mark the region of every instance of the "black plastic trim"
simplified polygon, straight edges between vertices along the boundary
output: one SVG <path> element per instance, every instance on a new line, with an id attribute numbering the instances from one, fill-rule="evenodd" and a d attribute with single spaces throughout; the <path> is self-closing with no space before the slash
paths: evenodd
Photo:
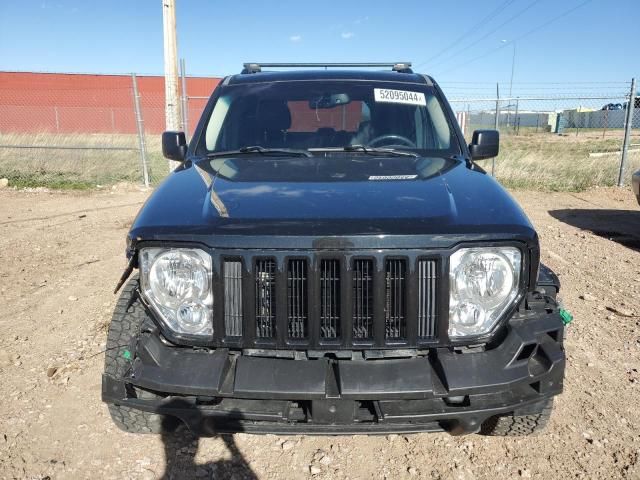
<path id="1" fill-rule="evenodd" d="M 511 391 L 519 385 L 526 385 L 544 379 L 545 390 L 560 391 L 565 360 L 562 345 L 562 320 L 557 312 L 540 312 L 510 321 L 509 331 L 502 343 L 494 349 L 464 354 L 447 349 L 431 349 L 429 356 L 421 355 L 417 352 L 409 358 L 358 360 L 332 359 L 328 358 L 306 359 L 262 357 L 232 354 L 228 349 L 206 350 L 170 346 L 163 342 L 156 332 L 143 333 L 139 336 L 131 374 L 122 380 L 132 385 L 168 394 L 201 395 L 210 397 L 269 398 L 296 400 L 326 399 L 336 394 L 345 399 L 418 399 Z M 530 365 L 540 353 L 545 357 L 544 370 L 533 374 Z M 537 353 L 527 358 L 520 357 L 524 345 L 536 344 Z M 231 390 L 224 390 L 223 385 L 229 385 Z"/>

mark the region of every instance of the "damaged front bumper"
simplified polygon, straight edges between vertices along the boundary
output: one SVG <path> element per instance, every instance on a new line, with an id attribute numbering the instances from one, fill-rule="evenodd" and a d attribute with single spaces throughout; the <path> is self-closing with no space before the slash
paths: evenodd
<path id="1" fill-rule="evenodd" d="M 358 352 L 349 360 L 326 357 L 311 360 L 299 354 L 289 358 L 267 357 L 224 349 L 198 349 L 172 346 L 162 338 L 156 329 L 144 330 L 137 338 L 129 372 L 123 379 L 103 375 L 102 398 L 106 402 L 154 413 L 170 415 L 180 418 L 198 435 L 211 435 L 227 432 L 242 432 L 289 434 L 335 434 L 446 431 L 456 434 L 476 432 L 488 417 L 505 413 L 524 415 L 538 412 L 549 398 L 562 391 L 565 362 L 562 319 L 555 309 L 542 309 L 513 317 L 498 347 L 481 351 L 455 351 L 447 349 L 407 352 L 411 356 L 404 358 L 358 359 Z"/>

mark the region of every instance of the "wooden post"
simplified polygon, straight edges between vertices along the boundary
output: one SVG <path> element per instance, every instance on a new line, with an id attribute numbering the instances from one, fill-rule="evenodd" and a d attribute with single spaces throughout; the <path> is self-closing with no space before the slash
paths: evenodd
<path id="1" fill-rule="evenodd" d="M 164 63 L 165 75 L 165 102 L 166 130 L 171 131 L 176 131 L 181 129 L 183 125 L 181 114 L 177 49 L 176 19 L 175 12 L 175 0 L 162 0 L 163 10 Z M 179 162 L 169 161 L 169 168 L 172 172 L 179 164 Z"/>

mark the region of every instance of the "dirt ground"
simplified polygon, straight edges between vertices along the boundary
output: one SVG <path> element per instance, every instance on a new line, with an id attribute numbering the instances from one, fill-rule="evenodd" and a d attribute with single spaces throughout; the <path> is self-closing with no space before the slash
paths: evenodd
<path id="1" fill-rule="evenodd" d="M 568 366 L 565 393 L 556 400 L 556 408 L 546 435 L 530 438 L 453 437 L 443 434 L 338 437 L 288 437 L 240 435 L 193 440 L 124 434 L 113 425 L 99 397 L 106 329 L 116 298 L 111 292 L 124 267 L 124 237 L 147 193 L 121 187 L 104 193 L 58 193 L 0 190 L 0 478 L 228 478 L 480 478 L 640 478 L 640 210 L 629 189 L 596 189 L 580 194 L 525 192 L 514 193 L 540 233 L 544 261 L 558 273 L 563 283 L 562 297 L 575 318 L 567 333 Z"/>

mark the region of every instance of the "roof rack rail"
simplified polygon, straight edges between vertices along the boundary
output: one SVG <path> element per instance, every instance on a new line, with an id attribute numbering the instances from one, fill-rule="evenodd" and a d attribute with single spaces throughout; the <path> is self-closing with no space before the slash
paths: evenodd
<path id="1" fill-rule="evenodd" d="M 380 62 L 358 63 L 353 63 L 349 62 L 345 63 L 252 63 L 243 63 L 242 74 L 261 73 L 262 67 L 279 68 L 330 68 L 359 67 L 357 68 L 374 67 L 380 68 L 387 67 L 391 67 L 393 71 L 401 73 L 413 73 L 411 69 L 411 62 Z"/>

